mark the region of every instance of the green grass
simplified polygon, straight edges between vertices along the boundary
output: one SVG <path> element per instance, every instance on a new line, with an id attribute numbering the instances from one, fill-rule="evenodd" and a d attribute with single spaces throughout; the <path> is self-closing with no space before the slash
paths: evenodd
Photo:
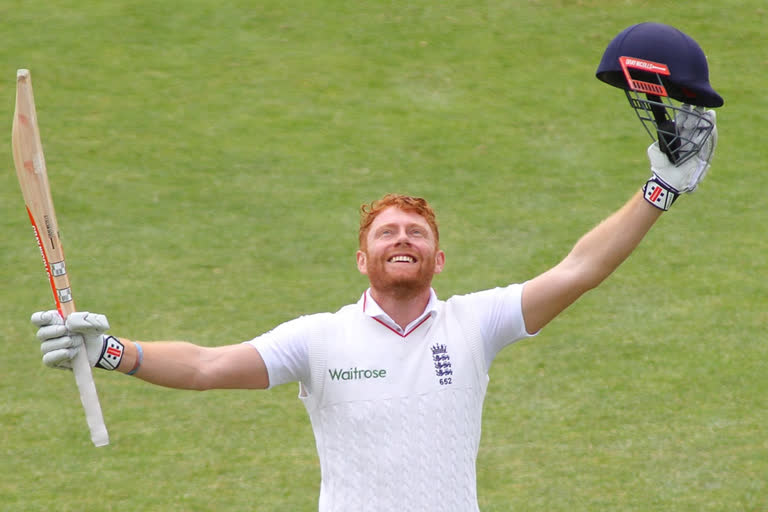
<path id="1" fill-rule="evenodd" d="M 147 2 L 6 1 L 0 7 L 0 120 L 7 120 L 7 143 L 0 146 L 7 172 L 0 173 L 0 501 L 4 510 L 304 511 L 316 509 L 320 474 L 309 422 L 292 385 L 266 392 L 194 392 L 160 389 L 117 374 L 95 373 L 112 445 L 92 448 L 71 375 L 42 367 L 29 315 L 52 305 L 13 169 L 10 142 L 16 68 L 30 68 L 48 166 L 78 308 L 108 314 L 114 333 L 141 339 L 185 339 L 212 346 L 246 340 L 300 314 L 333 310 L 358 298 L 367 281 L 354 268 L 358 205 L 392 190 L 424 195 L 437 207 L 448 267 L 434 283 L 440 297 L 526 280 L 559 261 L 579 236 L 618 207 L 640 186 L 648 174 L 645 147 L 649 141 L 620 93 L 593 78 L 608 40 L 629 24 L 652 19 L 674 24 L 699 40 L 709 56 L 712 84 L 727 100 L 718 117 L 720 143 L 712 170 L 698 192 L 677 202 L 623 267 L 536 337 L 503 351 L 492 367 L 478 470 L 481 508 L 485 511 L 759 511 L 768 509 L 768 356 L 764 333 L 768 320 L 768 244 L 765 234 L 765 142 L 768 102 L 764 93 L 768 12 L 762 0 L 716 2 L 598 1 L 377 2 L 373 1 Z"/>

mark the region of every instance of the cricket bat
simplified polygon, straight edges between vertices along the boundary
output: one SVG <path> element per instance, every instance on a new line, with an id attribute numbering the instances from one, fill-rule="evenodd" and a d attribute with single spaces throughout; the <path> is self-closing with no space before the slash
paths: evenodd
<path id="1" fill-rule="evenodd" d="M 38 124 L 30 74 L 27 69 L 19 69 L 17 73 L 15 110 L 12 129 L 12 146 L 14 162 L 27 210 L 42 257 L 57 309 L 64 319 L 76 309 L 73 299 L 49 183 Z M 96 447 L 107 445 L 109 440 L 86 351 L 80 349 L 73 361 L 73 371 L 93 443 Z"/>

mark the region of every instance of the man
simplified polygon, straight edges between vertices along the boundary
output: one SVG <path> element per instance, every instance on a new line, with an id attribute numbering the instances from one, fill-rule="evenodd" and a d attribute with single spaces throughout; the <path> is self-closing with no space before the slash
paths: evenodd
<path id="1" fill-rule="evenodd" d="M 446 257 L 439 244 L 439 232 L 433 209 L 421 198 L 391 194 L 362 207 L 356 267 L 371 283 L 358 301 L 333 313 L 314 314 L 289 321 L 248 342 L 220 347 L 203 347 L 185 342 L 137 342 L 105 335 L 108 325 L 105 316 L 81 312 L 70 315 L 65 324 L 56 311 L 34 313 L 32 320 L 37 327 L 45 365 L 67 369 L 78 350 L 84 345 L 92 365 L 129 374 L 154 384 L 180 389 L 264 389 L 289 382 L 299 382 L 300 398 L 309 412 L 321 466 L 320 511 L 357 510 L 478 511 L 475 465 L 480 439 L 482 406 L 492 360 L 503 347 L 536 333 L 588 290 L 595 288 L 625 260 L 678 194 L 693 191 L 707 172 L 716 143 L 715 112 L 682 108 L 674 113 L 677 136 L 690 143 L 686 157 L 677 160 L 657 141 L 648 149 L 653 176 L 625 205 L 583 236 L 560 263 L 527 282 L 440 300 L 431 287 L 432 278 L 443 270 Z"/>

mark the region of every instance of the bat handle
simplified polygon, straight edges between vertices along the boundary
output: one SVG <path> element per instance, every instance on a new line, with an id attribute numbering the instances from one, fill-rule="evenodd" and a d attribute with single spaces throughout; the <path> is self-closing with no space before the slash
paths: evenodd
<path id="1" fill-rule="evenodd" d="M 109 439 L 98 396 L 93 378 L 92 371 L 87 353 L 87 348 L 84 343 L 71 363 L 76 383 L 93 444 L 97 447 L 108 445 Z M 45 263 L 51 278 L 51 286 L 60 316 L 64 319 L 76 311 L 74 300 L 62 301 L 60 289 L 70 290 L 69 278 L 66 272 L 54 277 L 49 267 L 48 261 L 44 258 Z"/>
<path id="2" fill-rule="evenodd" d="M 85 350 L 79 350 L 73 361 L 73 371 L 83 407 L 85 411 L 87 423 L 90 431 L 91 439 L 96 447 L 104 446 L 109 444 L 109 439 L 91 370 L 90 364 Z"/>

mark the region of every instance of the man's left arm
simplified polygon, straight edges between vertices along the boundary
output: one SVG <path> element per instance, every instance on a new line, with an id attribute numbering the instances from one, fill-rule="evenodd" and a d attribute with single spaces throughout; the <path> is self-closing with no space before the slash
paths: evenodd
<path id="1" fill-rule="evenodd" d="M 605 279 L 630 255 L 664 211 L 650 205 L 644 198 L 643 191 L 638 191 L 623 207 L 591 230 L 579 240 L 570 252 L 559 264 L 527 282 L 522 293 L 522 310 L 526 328 L 529 333 L 537 332 L 586 292 L 597 286 Z"/>
<path id="2" fill-rule="evenodd" d="M 522 310 L 526 328 L 529 333 L 537 332 L 582 295 L 602 282 L 631 254 L 663 212 L 669 209 L 680 195 L 694 191 L 709 169 L 717 141 L 716 117 L 714 111 L 698 109 L 687 106 L 677 113 L 675 121 L 681 139 L 691 141 L 695 153 L 676 163 L 672 163 L 656 141 L 648 149 L 652 174 L 642 190 L 637 192 L 624 206 L 581 238 L 566 257 L 559 264 L 528 282 L 522 291 Z"/>

